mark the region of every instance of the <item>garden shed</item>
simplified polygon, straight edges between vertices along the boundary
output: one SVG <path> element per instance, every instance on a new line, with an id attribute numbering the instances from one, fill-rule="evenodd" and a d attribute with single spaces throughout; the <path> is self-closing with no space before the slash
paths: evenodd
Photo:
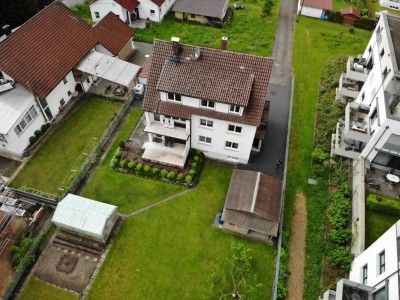
<path id="1" fill-rule="evenodd" d="M 355 22 L 361 18 L 361 14 L 356 8 L 352 7 L 343 7 L 345 8 L 341 8 L 340 12 L 343 17 L 343 19 L 342 23 L 348 25 L 354 25 Z"/>
<path id="2" fill-rule="evenodd" d="M 117 220 L 117 206 L 112 205 L 96 201 L 72 194 L 68 194 L 62 201 L 60 201 L 55 211 L 52 221 L 59 229 L 66 231 L 91 239 L 104 243 L 106 242 Z"/>
<path id="3" fill-rule="evenodd" d="M 222 219 L 224 221 L 223 228 L 234 233 L 260 241 L 265 242 L 271 242 L 273 238 L 278 236 L 278 232 L 280 219 L 281 205 L 282 181 L 276 178 L 257 172 L 235 169 L 232 176 L 223 212 Z"/>
<path id="4" fill-rule="evenodd" d="M 298 13 L 304 16 L 307 16 L 317 18 L 324 19 L 330 14 L 333 9 L 333 1 L 331 0 L 299 0 L 298 5 Z"/>

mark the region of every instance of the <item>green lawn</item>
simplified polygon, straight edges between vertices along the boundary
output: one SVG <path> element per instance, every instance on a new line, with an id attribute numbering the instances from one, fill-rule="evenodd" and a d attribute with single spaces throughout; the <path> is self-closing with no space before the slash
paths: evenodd
<path id="1" fill-rule="evenodd" d="M 381 213 L 366 209 L 365 234 L 365 248 L 369 247 L 373 243 L 395 223 L 400 219 L 398 217 Z"/>
<path id="2" fill-rule="evenodd" d="M 263 56 L 270 56 L 272 52 L 279 12 L 279 1 L 275 1 L 276 3 L 271 16 L 267 17 L 261 17 L 262 11 L 263 0 L 251 0 L 244 3 L 246 8 L 242 10 L 235 10 L 233 18 L 230 24 L 225 25 L 222 29 L 189 22 L 176 21 L 173 12 L 170 12 L 165 18 L 162 23 L 156 23 L 152 22 L 146 29 L 136 29 L 135 36 L 135 40 L 143 42 L 152 43 L 154 39 L 169 40 L 174 36 L 181 38 L 181 43 L 198 45 L 219 48 L 221 37 L 226 36 L 229 38 L 228 49 L 234 51 L 248 53 Z M 238 1 L 232 1 L 230 6 L 233 7 L 233 3 Z"/>
<path id="3" fill-rule="evenodd" d="M 370 0 L 367 0 L 370 10 L 370 15 L 374 17 L 375 16 L 375 12 L 385 11 L 386 10 L 391 14 L 396 15 L 400 15 L 400 11 L 390 9 L 385 7 L 381 7 L 379 3 L 379 0 L 374 1 Z"/>
<path id="4" fill-rule="evenodd" d="M 293 54 L 293 66 L 295 74 L 295 84 L 292 123 L 290 142 L 285 210 L 284 223 L 286 228 L 289 229 L 293 212 L 293 206 L 295 197 L 298 192 L 304 192 L 307 200 L 308 220 L 306 247 L 306 258 L 304 299 L 314 299 L 320 295 L 321 288 L 320 286 L 322 270 L 322 258 L 324 247 L 324 238 L 325 219 L 328 195 L 328 190 L 325 185 L 309 186 L 307 180 L 311 170 L 311 158 L 319 82 L 324 65 L 332 58 L 339 55 L 356 55 L 363 52 L 371 36 L 371 32 L 355 29 L 355 34 L 350 34 L 347 26 L 310 18 L 302 17 L 295 27 Z M 343 32 L 343 38 L 340 37 L 339 32 Z"/>
<path id="5" fill-rule="evenodd" d="M 274 269 L 274 249 L 262 244 L 235 237 L 211 226 L 217 211 L 222 210 L 231 175 L 233 169 L 212 164 L 206 164 L 198 190 L 194 190 L 188 193 L 143 213 L 125 220 L 109 254 L 90 291 L 88 299 L 202 299 L 207 290 L 207 275 L 216 261 L 229 255 L 232 241 L 241 240 L 251 251 L 251 255 L 254 260 L 254 271 L 258 276 L 258 280 L 263 284 L 257 299 L 270 299 L 272 288 Z"/>
<path id="6" fill-rule="evenodd" d="M 141 109 L 134 109 L 128 118 L 123 127 L 115 139 L 113 144 L 102 163 L 82 193 L 83 196 L 104 202 L 113 204 L 118 206 L 118 210 L 124 213 L 128 213 L 169 196 L 174 194 L 183 190 L 183 188 L 179 186 L 171 184 L 167 184 L 152 180 L 113 171 L 110 166 L 110 163 L 114 153 L 117 149 L 120 140 L 127 140 L 131 132 L 140 118 L 142 113 Z"/>
<path id="7" fill-rule="evenodd" d="M 79 108 L 71 115 L 66 118 L 63 122 L 52 134 L 32 157 L 13 181 L 11 186 L 16 187 L 26 186 L 40 191 L 54 194 L 58 193 L 58 188 L 72 167 L 79 156 L 92 141 L 94 137 L 100 138 L 109 124 L 112 117 L 120 108 L 120 104 L 93 98 L 85 100 Z"/>
<path id="8" fill-rule="evenodd" d="M 54 287 L 39 280 L 31 278 L 17 298 L 19 300 L 70 300 L 79 299 L 79 297 L 60 288 Z"/>

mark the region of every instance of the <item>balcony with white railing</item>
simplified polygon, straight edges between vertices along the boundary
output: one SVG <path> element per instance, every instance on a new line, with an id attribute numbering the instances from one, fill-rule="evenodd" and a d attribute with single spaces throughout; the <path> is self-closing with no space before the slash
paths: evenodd
<path id="1" fill-rule="evenodd" d="M 144 130 L 145 132 L 174 138 L 182 140 L 187 140 L 189 136 L 189 132 L 184 128 L 176 126 L 176 123 L 175 126 L 173 122 L 174 121 L 170 122 L 161 123 L 157 121 L 154 121 L 149 124 L 147 124 Z"/>
<path id="2" fill-rule="evenodd" d="M 352 108 L 350 103 L 346 106 L 345 113 L 344 126 L 343 131 L 343 135 L 345 139 L 349 139 L 365 143 L 369 141 L 370 137 L 368 133 L 369 132 L 368 127 L 368 113 L 363 111 L 359 109 Z"/>
<path id="3" fill-rule="evenodd" d="M 368 74 L 368 70 L 364 64 L 360 64 L 361 60 L 360 58 L 350 57 L 349 58 L 347 62 L 347 77 L 353 80 L 365 82 L 367 78 Z"/>
<path id="4" fill-rule="evenodd" d="M 341 118 L 337 124 L 335 134 L 332 135 L 331 146 L 331 155 L 337 155 L 345 157 L 352 159 L 357 159 L 361 153 L 364 146 L 364 144 L 357 141 L 351 139 L 347 139 L 343 136 L 345 123 Z"/>
<path id="5" fill-rule="evenodd" d="M 349 97 L 354 99 L 358 96 L 361 89 L 363 85 L 363 82 L 350 79 L 344 72 L 340 77 L 339 82 L 339 86 L 336 91 L 339 94 L 345 97 Z"/>

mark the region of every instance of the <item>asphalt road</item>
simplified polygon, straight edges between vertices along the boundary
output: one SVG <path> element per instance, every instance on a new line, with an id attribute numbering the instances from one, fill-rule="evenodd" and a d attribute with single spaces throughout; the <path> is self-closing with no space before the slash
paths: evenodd
<path id="1" fill-rule="evenodd" d="M 285 161 L 287 132 L 288 132 L 288 125 L 290 104 L 292 72 L 291 60 L 292 56 L 293 32 L 295 16 L 297 8 L 297 0 L 281 0 L 279 21 L 276 34 L 272 57 L 276 60 L 275 61 L 268 90 L 267 100 L 271 101 L 268 122 L 264 141 L 260 153 L 252 153 L 248 164 L 239 164 L 237 168 L 261 172 L 279 179 L 283 179 L 283 166 L 276 168 L 276 161 L 279 160 Z"/>

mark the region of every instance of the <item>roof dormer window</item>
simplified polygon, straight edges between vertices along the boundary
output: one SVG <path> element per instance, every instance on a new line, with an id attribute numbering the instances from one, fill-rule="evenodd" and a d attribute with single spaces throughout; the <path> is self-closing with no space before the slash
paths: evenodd
<path id="1" fill-rule="evenodd" d="M 206 100 L 201 100 L 200 106 L 204 108 L 213 109 L 215 109 L 215 103 L 214 101 Z"/>

